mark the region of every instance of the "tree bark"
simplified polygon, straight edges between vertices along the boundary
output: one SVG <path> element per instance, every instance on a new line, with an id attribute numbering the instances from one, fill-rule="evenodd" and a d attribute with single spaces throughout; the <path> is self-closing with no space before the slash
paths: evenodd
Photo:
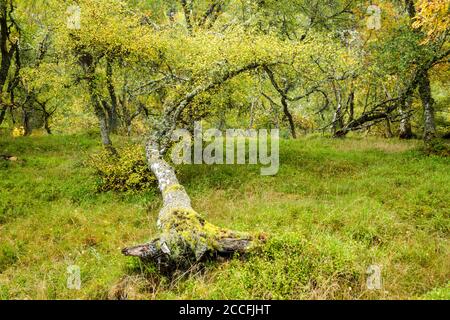
<path id="1" fill-rule="evenodd" d="M 338 137 L 340 136 L 336 133 L 343 127 L 342 110 L 342 94 L 340 88 L 336 88 L 336 86 L 333 82 L 333 87 L 335 95 L 337 107 L 335 112 L 333 116 L 332 125 L 332 133 L 334 137 Z"/>
<path id="2" fill-rule="evenodd" d="M 295 124 L 293 120 L 292 114 L 290 112 L 288 106 L 288 98 L 287 94 L 289 90 L 289 85 L 286 84 L 284 88 L 281 88 L 278 84 L 275 78 L 275 76 L 273 72 L 269 67 L 265 66 L 264 69 L 269 77 L 270 81 L 271 81 L 272 85 L 279 94 L 280 94 L 281 98 L 281 102 L 284 114 L 288 120 L 292 137 L 296 140 L 297 134 L 296 136 Z M 273 102 L 270 97 L 264 94 L 263 95 L 272 102 Z"/>
<path id="3" fill-rule="evenodd" d="M 90 90 L 91 101 L 94 108 L 94 112 L 99 122 L 99 125 L 102 143 L 106 150 L 108 150 L 111 154 L 116 155 L 117 151 L 113 146 L 110 136 L 109 126 L 108 119 L 106 113 L 103 108 L 100 101 L 95 92 L 91 86 L 93 84 L 89 84 Z"/>
<path id="4" fill-rule="evenodd" d="M 110 108 L 106 111 L 108 111 L 108 117 L 109 121 L 108 125 L 109 127 L 109 131 L 113 133 L 117 133 L 118 125 L 118 100 L 116 94 L 115 88 L 113 82 L 113 70 L 112 61 L 109 57 L 107 60 L 106 77 L 108 92 L 110 96 L 111 101 Z"/>
<path id="5" fill-rule="evenodd" d="M 6 107 L 3 107 L 0 112 L 0 127 L 3 122 L 5 118 L 7 109 Z"/>
<path id="6" fill-rule="evenodd" d="M 0 105 L 2 108 L 0 114 L 0 126 L 3 122 L 8 108 L 3 105 L 3 97 L 4 89 L 12 63 L 13 57 L 18 49 L 18 39 L 14 42 L 9 38 L 13 30 L 13 25 L 17 29 L 17 25 L 13 17 L 12 13 L 14 9 L 12 5 L 6 1 L 1 1 L 0 4 Z M 15 30 L 18 31 L 20 35 L 20 30 L 19 30 Z M 21 69 L 18 66 L 17 70 Z M 16 75 L 18 72 L 16 70 Z"/>
<path id="7" fill-rule="evenodd" d="M 429 76 L 427 71 L 424 71 L 419 80 L 419 94 L 422 102 L 424 115 L 424 127 L 423 138 L 425 142 L 431 141 L 436 135 L 436 129 L 434 113 L 434 99 L 432 98 L 431 91 Z"/>
<path id="8" fill-rule="evenodd" d="M 297 137 L 294 120 L 293 121 L 293 117 L 289 110 L 287 100 L 283 97 L 282 96 L 281 101 L 283 107 L 283 111 L 288 120 L 292 137 L 295 139 L 297 138 Z"/>
<path id="9" fill-rule="evenodd" d="M 106 150 L 107 150 L 113 155 L 117 155 L 117 150 L 113 146 L 112 142 L 110 138 L 110 131 L 108 119 L 107 114 L 103 106 L 101 97 L 99 97 L 97 87 L 95 73 L 95 66 L 93 57 L 89 54 L 84 54 L 80 60 L 82 65 L 86 71 L 86 76 L 88 84 L 88 89 L 92 105 L 94 109 L 94 112 L 99 122 L 99 125 L 102 143 Z"/>
<path id="10" fill-rule="evenodd" d="M 44 129 L 46 130 L 47 134 L 51 135 L 52 133 L 49 123 L 49 115 L 44 115 Z"/>
<path id="11" fill-rule="evenodd" d="M 400 102 L 400 106 L 399 110 L 401 118 L 400 120 L 399 129 L 399 138 L 402 139 L 410 139 L 413 137 L 411 124 L 410 121 L 410 113 L 411 109 L 412 99 L 411 97 L 407 97 L 407 98 Z"/>
<path id="12" fill-rule="evenodd" d="M 385 123 L 386 121 L 385 133 L 385 137 L 388 138 L 392 138 L 393 136 L 392 130 L 391 127 L 391 122 L 389 118 L 390 117 L 386 117 Z"/>
<path id="13" fill-rule="evenodd" d="M 24 107 L 22 107 L 22 123 L 24 130 L 24 136 L 28 136 L 31 135 L 32 131 L 32 129 L 30 121 L 30 115 L 28 110 Z"/>
<path id="14" fill-rule="evenodd" d="M 215 226 L 208 222 L 192 208 L 190 198 L 184 188 L 178 181 L 174 169 L 162 158 L 160 147 L 155 138 L 151 138 L 146 145 L 146 155 L 149 167 L 157 179 L 159 187 L 163 197 L 163 206 L 159 213 L 157 225 L 161 232 L 159 236 L 148 243 L 123 249 L 122 253 L 127 256 L 133 256 L 138 257 L 147 262 L 155 262 L 158 266 L 170 271 L 179 268 L 185 268 L 211 255 L 229 255 L 237 252 L 244 253 L 254 245 L 254 237 L 248 233 L 233 231 Z"/>
<path id="15" fill-rule="evenodd" d="M 13 43 L 10 41 L 11 27 L 9 23 L 13 22 L 14 25 L 15 23 L 14 21 L 10 21 L 11 17 L 11 10 L 8 6 L 9 4 L 5 1 L 1 1 L 0 4 L 0 51 L 1 55 L 0 56 L 1 60 L 0 65 L 0 91 L 1 93 L 6 82 L 14 53 L 17 48 L 17 42 Z M 8 49 L 8 42 L 10 43 L 10 47 Z"/>
<path id="16" fill-rule="evenodd" d="M 109 129 L 107 117 L 105 113 L 98 104 L 94 106 L 94 111 L 99 122 L 99 125 L 102 143 L 106 150 L 107 150 L 113 154 L 117 154 L 116 150 L 113 146 L 112 142 L 110 138 L 110 134 Z"/>
<path id="17" fill-rule="evenodd" d="M 334 137 L 335 137 L 339 136 L 337 134 L 338 130 L 342 128 L 341 114 L 341 110 L 342 108 L 341 104 L 338 104 L 337 108 L 333 116 L 332 125 L 332 132 Z"/>
<path id="18" fill-rule="evenodd" d="M 262 236 L 256 237 L 248 233 L 234 231 L 218 227 L 208 222 L 192 208 L 190 199 L 183 186 L 179 183 L 174 170 L 163 158 L 170 145 L 170 138 L 176 126 L 183 111 L 188 107 L 190 102 L 198 95 L 213 89 L 230 79 L 242 73 L 258 68 L 259 64 L 251 63 L 245 66 L 227 73 L 209 83 L 196 87 L 177 102 L 166 107 L 157 131 L 149 139 L 146 144 L 146 157 L 150 169 L 156 177 L 163 199 L 163 206 L 159 213 L 157 224 L 160 231 L 160 235 L 146 244 L 125 248 L 121 251 L 124 255 L 138 257 L 147 262 L 154 262 L 160 267 L 169 272 L 175 268 L 185 268 L 209 256 L 220 255 L 230 255 L 236 252 L 244 253 L 256 245 L 258 239 L 265 240 Z"/>
<path id="19" fill-rule="evenodd" d="M 355 98 L 355 94 L 354 90 L 352 90 L 349 95 L 348 101 L 349 115 L 349 122 L 354 120 L 354 107 L 355 103 L 354 102 Z"/>
<path id="20" fill-rule="evenodd" d="M 436 135 L 436 128 L 434 116 L 434 101 L 431 94 L 430 79 L 429 81 L 428 68 L 424 68 L 418 75 L 418 87 L 420 98 L 422 102 L 424 114 L 424 127 L 423 138 L 426 143 L 430 142 Z M 414 4 L 414 0 L 405 0 L 406 9 L 411 20 L 413 20 L 417 13 Z M 421 30 L 417 28 L 416 32 L 421 32 Z"/>

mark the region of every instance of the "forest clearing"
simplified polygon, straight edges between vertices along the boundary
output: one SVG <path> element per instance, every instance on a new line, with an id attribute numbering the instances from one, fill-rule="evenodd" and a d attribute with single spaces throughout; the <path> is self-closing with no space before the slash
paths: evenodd
<path id="1" fill-rule="evenodd" d="M 445 0 L 71 0 L 0 0 L 0 300 L 230 300 L 450 300 L 450 71 L 450 4 Z M 235 305 L 232 312 L 254 312 L 252 305 Z M 211 316 L 213 309 L 191 304 L 193 308 Z"/>

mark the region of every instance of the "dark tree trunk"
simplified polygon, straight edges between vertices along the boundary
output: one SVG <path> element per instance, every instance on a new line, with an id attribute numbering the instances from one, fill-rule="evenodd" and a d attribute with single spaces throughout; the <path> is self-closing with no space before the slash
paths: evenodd
<path id="1" fill-rule="evenodd" d="M 32 131 L 31 123 L 30 122 L 30 114 L 28 110 L 24 107 L 22 107 L 22 123 L 24 130 L 24 136 L 28 136 L 31 135 Z"/>
<path id="2" fill-rule="evenodd" d="M 340 88 L 336 88 L 336 86 L 333 82 L 333 86 L 336 100 L 336 106 L 337 104 L 336 110 L 333 116 L 332 125 L 332 133 L 334 137 L 339 137 L 338 132 L 343 126 L 342 102 L 342 94 Z"/>
<path id="3" fill-rule="evenodd" d="M 118 101 L 115 90 L 113 82 L 113 68 L 111 59 L 107 59 L 107 86 L 109 95 L 111 101 L 110 108 L 107 109 L 108 113 L 108 119 L 109 121 L 108 126 L 111 133 L 117 133 L 118 125 Z"/>
<path id="4" fill-rule="evenodd" d="M 5 118 L 7 109 L 6 107 L 3 107 L 0 112 L 0 127 L 3 122 Z"/>
<path id="5" fill-rule="evenodd" d="M 394 136 L 392 132 L 391 126 L 391 122 L 389 118 L 390 117 L 386 117 L 385 124 L 386 122 L 385 133 L 385 137 L 388 138 L 392 138 Z"/>
<path id="6" fill-rule="evenodd" d="M 169 271 L 175 268 L 184 268 L 204 258 L 216 255 L 228 255 L 238 252 L 245 252 L 254 246 L 257 242 L 257 238 L 248 233 L 233 231 L 215 226 L 208 222 L 192 208 L 190 199 L 187 193 L 176 177 L 175 170 L 165 161 L 163 157 L 170 147 L 170 138 L 178 123 L 182 113 L 196 96 L 215 88 L 229 79 L 242 73 L 260 67 L 253 63 L 238 69 L 227 73 L 214 81 L 195 88 L 177 103 L 166 106 L 164 114 L 158 126 L 158 130 L 150 137 L 146 144 L 146 156 L 149 167 L 156 177 L 163 199 L 163 206 L 159 213 L 157 225 L 160 231 L 160 235 L 148 243 L 123 249 L 123 254 L 138 257 L 145 261 L 151 261 Z"/>
<path id="7" fill-rule="evenodd" d="M 436 136 L 436 132 L 434 104 L 434 99 L 432 98 L 430 82 L 428 72 L 424 71 L 419 80 L 419 93 L 422 103 L 424 115 L 424 127 L 423 138 L 425 142 L 429 142 Z"/>
<path id="8" fill-rule="evenodd" d="M 116 150 L 113 146 L 112 142 L 110 138 L 110 134 L 107 117 L 103 109 L 102 109 L 98 103 L 94 107 L 96 116 L 99 122 L 99 125 L 102 143 L 105 148 L 106 149 L 113 154 L 117 154 Z"/>
<path id="9" fill-rule="evenodd" d="M 355 94 L 353 90 L 352 90 L 349 95 L 348 103 L 349 111 L 349 122 L 354 120 L 354 102 Z"/>
<path id="10" fill-rule="evenodd" d="M 289 124 L 292 137 L 295 139 L 297 138 L 296 130 L 295 125 L 292 114 L 290 112 L 288 106 L 287 100 L 283 97 L 282 96 L 281 101 L 283 107 L 283 111 L 287 119 Z"/>
<path id="11" fill-rule="evenodd" d="M 408 14 L 411 19 L 415 17 L 416 13 L 416 10 L 414 5 L 414 1 L 412 0 L 405 0 L 405 7 Z"/>
<path id="12" fill-rule="evenodd" d="M 112 142 L 110 138 L 110 133 L 108 119 L 107 115 L 101 103 L 94 90 L 92 82 L 89 86 L 90 90 L 91 101 L 94 108 L 94 112 L 99 122 L 99 125 L 102 143 L 106 150 L 107 150 L 116 156 L 117 152 L 113 146 Z"/>
<path id="13" fill-rule="evenodd" d="M 52 133 L 49 123 L 49 115 L 45 115 L 44 118 L 44 129 L 46 130 L 47 134 L 51 135 Z"/>
<path id="14" fill-rule="evenodd" d="M 8 18 L 9 14 L 6 1 L 1 1 L 0 4 L 0 50 L 1 54 L 0 73 L 0 90 L 2 91 L 7 79 L 9 70 L 11 65 L 14 53 L 17 48 L 17 43 L 11 44 L 10 48 L 8 48 L 8 44 L 10 35 L 10 30 L 12 29 L 8 25 Z"/>
<path id="15" fill-rule="evenodd" d="M 95 73 L 95 68 L 96 70 L 94 59 L 90 54 L 86 53 L 80 56 L 80 61 L 81 65 L 85 68 L 88 85 L 88 89 L 91 101 L 92 107 L 94 108 L 94 112 L 99 122 L 99 125 L 102 143 L 106 150 L 107 150 L 113 155 L 117 155 L 117 150 L 113 146 L 112 142 L 110 138 L 110 131 L 107 112 L 104 107 L 104 102 L 98 94 Z"/>
<path id="16" fill-rule="evenodd" d="M 289 110 L 288 105 L 288 99 L 289 99 L 287 95 L 290 89 L 290 85 L 286 83 L 285 84 L 284 88 L 281 88 L 279 84 L 277 82 L 275 78 L 275 76 L 273 72 L 269 67 L 265 66 L 264 69 L 269 77 L 273 87 L 277 90 L 281 97 L 281 102 L 284 114 L 288 120 L 292 137 L 295 139 L 297 138 L 295 127 L 295 124 L 292 115 Z M 272 104 L 276 103 L 267 95 L 263 93 L 263 94 Z"/>
<path id="17" fill-rule="evenodd" d="M 14 25 L 17 30 L 17 25 L 13 18 L 11 14 L 12 8 L 7 1 L 0 1 L 0 71 L 0 105 L 2 108 L 0 114 L 0 126 L 4 120 L 6 113 L 8 108 L 3 105 L 3 97 L 5 88 L 5 84 L 8 77 L 9 72 L 15 52 L 18 50 L 18 42 L 12 42 L 10 38 Z M 19 68 L 17 68 L 16 75 L 18 72 Z"/>

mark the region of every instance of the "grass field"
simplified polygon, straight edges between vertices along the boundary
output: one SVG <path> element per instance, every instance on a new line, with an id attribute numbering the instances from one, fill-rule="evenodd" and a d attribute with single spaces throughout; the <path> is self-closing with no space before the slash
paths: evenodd
<path id="1" fill-rule="evenodd" d="M 210 166 L 204 165 L 180 167 L 180 179 L 192 197 L 194 208 L 205 215 L 212 223 L 237 230 L 268 233 L 269 241 L 250 255 L 194 267 L 189 272 L 176 274 L 170 278 L 162 276 L 150 266 L 145 266 L 135 259 L 122 256 L 121 248 L 148 240 L 157 233 L 155 223 L 161 201 L 157 190 L 131 193 L 97 193 L 97 178 L 92 169 L 84 164 L 89 154 L 98 150 L 98 136 L 86 134 L 82 135 L 21 138 L 0 138 L 0 153 L 14 154 L 20 160 L 13 162 L 0 160 L 0 299 L 115 299 L 119 298 L 138 299 L 254 299 L 414 299 L 419 298 L 450 299 L 450 158 L 424 155 L 418 148 L 419 142 L 355 137 L 340 141 L 313 136 L 296 140 L 281 140 L 279 174 L 272 177 L 262 177 L 257 166 Z M 379 265 L 382 271 L 382 289 L 368 291 L 366 270 L 372 265 Z M 72 290 L 66 287 L 69 265 L 78 265 L 81 271 L 81 290 Z"/>

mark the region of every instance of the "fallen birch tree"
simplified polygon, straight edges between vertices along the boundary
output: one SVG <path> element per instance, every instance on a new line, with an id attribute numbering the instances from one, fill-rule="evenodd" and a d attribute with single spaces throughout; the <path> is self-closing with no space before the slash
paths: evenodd
<path id="1" fill-rule="evenodd" d="M 256 245 L 261 238 L 246 232 L 242 232 L 221 228 L 210 223 L 196 211 L 192 207 L 190 198 L 183 186 L 179 183 L 174 169 L 168 162 L 164 160 L 164 156 L 170 146 L 170 138 L 183 111 L 197 95 L 215 88 L 230 79 L 245 72 L 259 68 L 259 64 L 253 63 L 236 70 L 228 72 L 217 79 L 203 86 L 199 86 L 185 96 L 176 104 L 171 105 L 166 108 L 161 123 L 146 143 L 146 157 L 150 169 L 156 177 L 163 200 L 163 206 L 159 212 L 157 224 L 160 234 L 148 243 L 122 249 L 123 255 L 138 257 L 147 262 L 153 262 L 161 267 L 170 269 L 175 268 L 184 268 L 207 257 L 221 255 L 231 255 L 235 253 L 245 253 Z"/>

